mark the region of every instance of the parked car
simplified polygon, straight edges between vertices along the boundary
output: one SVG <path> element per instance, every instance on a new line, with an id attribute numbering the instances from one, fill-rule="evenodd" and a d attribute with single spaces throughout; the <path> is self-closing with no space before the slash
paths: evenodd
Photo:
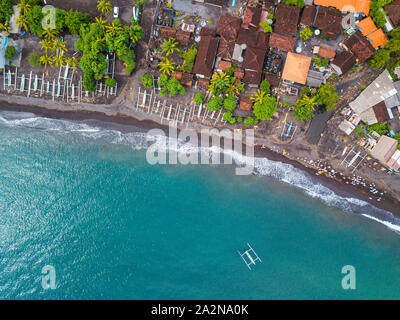
<path id="1" fill-rule="evenodd" d="M 119 14 L 119 7 L 114 7 L 113 13 L 113 17 L 116 18 L 118 18 Z"/>

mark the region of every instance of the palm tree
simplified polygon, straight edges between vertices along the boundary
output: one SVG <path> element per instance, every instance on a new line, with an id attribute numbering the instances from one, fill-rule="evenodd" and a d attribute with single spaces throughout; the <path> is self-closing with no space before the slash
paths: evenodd
<path id="1" fill-rule="evenodd" d="M 104 0 L 100 0 L 98 1 L 97 2 L 97 8 L 99 12 L 103 15 L 105 15 L 110 12 L 111 12 L 112 6 L 111 2 Z"/>
<path id="2" fill-rule="evenodd" d="M 8 21 L 5 21 L 3 25 L 3 23 L 0 23 L 0 31 L 4 31 L 7 36 L 9 36 L 10 32 L 9 34 L 9 31 L 11 28 L 8 23 Z"/>
<path id="3" fill-rule="evenodd" d="M 53 56 L 49 56 L 46 54 L 41 56 L 40 57 L 40 61 L 45 67 L 47 70 L 47 65 L 50 65 L 48 66 L 53 67 L 53 63 L 55 62 L 55 57 Z"/>
<path id="4" fill-rule="evenodd" d="M 43 35 L 46 39 L 51 40 L 53 40 L 57 35 L 58 37 L 59 32 L 55 29 L 47 28 L 46 30 L 45 28 Z"/>
<path id="5" fill-rule="evenodd" d="M 317 98 L 316 96 L 312 96 L 304 95 L 303 98 L 298 101 L 298 104 L 301 106 L 309 108 L 314 108 L 317 104 Z"/>
<path id="6" fill-rule="evenodd" d="M 137 24 L 133 24 L 129 29 L 130 38 L 133 44 L 137 43 L 139 40 L 143 38 L 143 30 L 141 26 Z"/>
<path id="7" fill-rule="evenodd" d="M 62 56 L 53 56 L 55 65 L 57 67 L 61 66 L 60 65 L 64 67 L 67 63 L 67 59 L 66 59 Z"/>
<path id="8" fill-rule="evenodd" d="M 118 33 L 122 31 L 122 26 L 119 24 L 115 23 L 115 19 L 111 24 L 111 25 L 106 26 L 106 32 L 112 35 L 112 36 L 116 36 Z"/>
<path id="9" fill-rule="evenodd" d="M 76 70 L 79 65 L 79 59 L 78 59 L 74 57 L 70 58 L 65 59 L 67 64 L 72 67 L 75 72 Z"/>
<path id="10" fill-rule="evenodd" d="M 100 24 L 102 27 L 104 33 L 105 28 L 106 24 L 107 26 L 108 20 L 104 19 L 101 17 L 95 17 L 95 23 Z"/>
<path id="11" fill-rule="evenodd" d="M 170 37 L 169 39 L 164 41 L 164 42 L 161 46 L 162 50 L 162 54 L 166 53 L 166 56 L 168 56 L 176 51 L 180 51 L 177 47 L 179 43 L 176 40 L 176 39 Z"/>
<path id="12" fill-rule="evenodd" d="M 18 18 L 17 16 L 16 22 L 17 20 L 17 24 L 20 29 L 25 29 L 23 30 L 28 31 L 28 22 L 25 16 L 19 16 Z"/>
<path id="13" fill-rule="evenodd" d="M 31 0 L 20 0 L 20 3 L 17 4 L 17 7 L 19 7 L 21 16 L 22 15 L 25 15 L 32 10 Z"/>
<path id="14" fill-rule="evenodd" d="M 259 90 L 257 90 L 250 98 L 250 99 L 254 104 L 256 103 L 260 103 L 261 105 L 264 99 L 267 95 L 266 92 Z"/>
<path id="15" fill-rule="evenodd" d="M 57 51 L 58 56 L 63 56 L 64 53 L 68 51 L 67 46 L 66 48 L 67 42 L 65 41 L 60 40 L 62 39 L 56 39 L 53 43 L 56 53 Z"/>
<path id="16" fill-rule="evenodd" d="M 229 81 L 229 76 L 225 73 L 221 73 L 215 72 L 212 77 L 211 82 L 210 80 L 209 91 L 212 93 L 216 95 L 219 95 L 225 87 L 226 87 L 230 84 Z"/>
<path id="17" fill-rule="evenodd" d="M 163 58 L 163 59 L 158 65 L 159 68 L 162 73 L 170 75 L 170 74 L 174 72 L 176 64 L 168 59 L 169 58 Z"/>
<path id="18" fill-rule="evenodd" d="M 53 52 L 54 50 L 54 45 L 49 41 L 50 40 L 45 39 L 41 40 L 41 50 L 44 50 L 45 51 L 45 55 L 48 55 L 48 50 L 49 50 Z"/>

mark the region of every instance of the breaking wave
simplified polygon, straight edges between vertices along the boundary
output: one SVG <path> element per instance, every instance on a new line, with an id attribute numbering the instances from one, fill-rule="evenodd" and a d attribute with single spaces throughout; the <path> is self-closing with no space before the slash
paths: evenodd
<path id="1" fill-rule="evenodd" d="M 244 156 L 232 150 L 226 151 L 218 147 L 200 147 L 188 144 L 183 141 L 178 141 L 176 145 L 176 150 L 186 154 L 193 153 L 199 154 L 200 153 L 207 154 L 210 159 L 214 153 L 221 154 L 223 151 L 231 156 L 237 166 L 242 166 L 249 165 L 254 166 L 253 174 L 260 176 L 267 176 L 296 187 L 312 198 L 318 199 L 322 201 L 327 205 L 337 207 L 344 211 L 356 213 L 380 223 L 384 225 L 388 228 L 400 234 L 400 219 L 396 217 L 390 212 L 377 208 L 362 200 L 350 197 L 342 197 L 327 187 L 314 181 L 308 173 L 297 168 L 292 165 L 270 160 L 266 158 L 252 158 Z M 122 144 L 130 147 L 135 150 L 142 150 L 146 149 L 151 145 L 158 144 L 159 151 L 168 145 L 168 138 L 163 135 L 154 135 L 150 136 L 145 132 L 139 130 L 134 132 L 121 132 L 120 130 L 104 128 L 104 123 L 97 121 L 90 121 L 82 122 L 40 117 L 30 113 L 25 113 L 4 111 L 0 113 L 0 124 L 12 127 L 24 127 L 32 129 L 73 133 L 92 139 L 100 139 L 107 142 L 115 144 Z"/>

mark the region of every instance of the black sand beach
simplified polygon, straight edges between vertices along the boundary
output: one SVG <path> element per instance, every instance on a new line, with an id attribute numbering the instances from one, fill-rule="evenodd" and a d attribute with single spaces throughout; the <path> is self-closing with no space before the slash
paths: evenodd
<path id="1" fill-rule="evenodd" d="M 91 112 L 82 110 L 76 111 L 62 111 L 54 109 L 48 109 L 40 107 L 17 104 L 1 101 L 0 104 L 0 110 L 32 113 L 42 117 L 57 119 L 62 119 L 76 121 L 81 121 L 94 120 L 111 123 L 119 124 L 118 130 L 125 132 L 132 132 L 139 128 L 145 131 L 156 128 L 162 129 L 168 133 L 168 126 L 149 120 L 139 120 L 132 117 L 117 115 L 110 116 L 99 112 Z M 397 200 L 391 198 L 385 195 L 384 201 L 378 202 L 379 201 L 369 199 L 369 194 L 362 187 L 344 183 L 344 182 L 322 175 L 315 176 L 315 170 L 304 165 L 294 160 L 289 159 L 283 155 L 266 148 L 255 147 L 255 157 L 264 157 L 270 160 L 290 164 L 297 168 L 306 172 L 310 175 L 315 184 L 321 184 L 327 187 L 339 195 L 343 197 L 360 199 L 371 204 L 376 207 L 393 213 L 395 216 L 400 217 L 400 206 Z"/>

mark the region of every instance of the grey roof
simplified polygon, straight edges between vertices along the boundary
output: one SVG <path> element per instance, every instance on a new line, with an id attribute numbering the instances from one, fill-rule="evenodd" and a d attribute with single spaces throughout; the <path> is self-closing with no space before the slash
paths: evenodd
<path id="1" fill-rule="evenodd" d="M 400 105 L 399 94 L 399 90 L 398 93 L 389 98 L 385 100 L 385 103 L 386 107 L 390 109 L 396 107 Z"/>
<path id="2" fill-rule="evenodd" d="M 387 70 L 386 70 L 376 79 L 353 101 L 349 105 L 354 112 L 360 115 L 380 102 L 386 100 L 399 92 L 395 88 L 392 78 Z"/>
<path id="3" fill-rule="evenodd" d="M 312 87 L 319 88 L 324 81 L 324 78 L 323 73 L 315 70 L 310 69 L 308 75 L 306 82 L 306 85 Z"/>

